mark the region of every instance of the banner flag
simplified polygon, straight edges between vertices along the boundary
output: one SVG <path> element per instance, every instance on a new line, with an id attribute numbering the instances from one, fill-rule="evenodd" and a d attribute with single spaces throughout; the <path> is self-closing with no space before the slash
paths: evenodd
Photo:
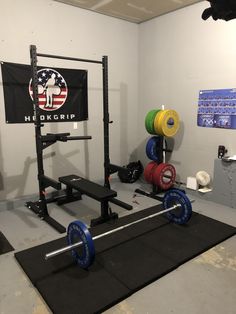
<path id="1" fill-rule="evenodd" d="M 88 106 L 87 83 L 87 70 L 80 70 L 60 68 L 52 68 L 39 66 L 37 69 L 40 120 L 43 122 L 55 122 L 82 121 L 88 119 Z M 5 108 L 6 123 L 34 123 L 32 79 L 31 66 L 29 65 L 3 62 L 1 65 Z"/>

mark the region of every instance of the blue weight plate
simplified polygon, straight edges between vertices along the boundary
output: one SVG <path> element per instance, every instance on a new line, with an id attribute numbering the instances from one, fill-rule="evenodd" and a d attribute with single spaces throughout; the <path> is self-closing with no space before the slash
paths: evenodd
<path id="1" fill-rule="evenodd" d="M 160 137 L 158 136 L 152 136 L 148 141 L 146 145 L 146 154 L 149 159 L 154 161 L 158 162 L 158 146 L 160 146 Z"/>
<path id="2" fill-rule="evenodd" d="M 67 230 L 67 240 L 69 245 L 71 245 L 77 242 L 82 242 L 82 243 L 81 247 L 73 249 L 72 251 L 72 255 L 75 259 L 79 265 L 80 267 L 85 269 L 89 267 L 93 262 L 95 257 L 95 249 L 93 240 L 91 235 L 88 229 L 84 223 L 80 221 L 75 221 L 71 223 L 70 223 Z"/>
<path id="3" fill-rule="evenodd" d="M 165 193 L 163 201 L 163 205 L 164 209 L 170 208 L 174 205 L 180 205 L 181 207 L 172 211 L 170 211 L 166 213 L 166 217 L 171 221 L 177 224 L 186 224 L 191 217 L 192 213 L 192 206 L 190 201 L 186 194 L 180 190 L 176 189 L 172 189 Z"/>

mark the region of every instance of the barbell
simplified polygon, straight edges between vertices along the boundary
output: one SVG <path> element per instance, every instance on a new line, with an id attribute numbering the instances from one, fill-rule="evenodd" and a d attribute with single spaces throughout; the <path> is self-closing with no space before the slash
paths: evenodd
<path id="1" fill-rule="evenodd" d="M 45 259 L 47 260 L 65 252 L 72 251 L 72 255 L 80 267 L 86 269 L 91 266 L 95 258 L 95 250 L 94 241 L 98 239 L 109 235 L 151 218 L 164 214 L 166 214 L 166 216 L 169 220 L 171 222 L 182 225 L 187 223 L 191 217 L 192 211 L 192 203 L 183 191 L 176 189 L 172 189 L 165 193 L 163 200 L 163 210 L 119 227 L 93 237 L 84 223 L 80 221 L 75 221 L 69 224 L 67 231 L 67 240 L 69 245 L 49 253 L 45 254 Z M 82 247 L 82 253 L 74 249 Z M 174 212 L 177 208 L 179 212 Z"/>

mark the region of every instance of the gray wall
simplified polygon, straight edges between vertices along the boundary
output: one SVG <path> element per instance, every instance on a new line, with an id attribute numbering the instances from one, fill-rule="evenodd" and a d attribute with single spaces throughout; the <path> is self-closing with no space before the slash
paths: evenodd
<path id="1" fill-rule="evenodd" d="M 145 155 L 145 147 L 146 141 L 149 136 L 144 129 L 144 119 L 147 112 L 154 108 L 160 108 L 162 104 L 168 109 L 176 109 L 181 116 L 181 125 L 179 133 L 174 138 L 174 152 L 168 157 L 174 165 L 181 180 L 186 182 L 186 177 L 195 175 L 198 170 L 205 170 L 213 176 L 214 160 L 217 156 L 218 145 L 225 145 L 229 150 L 230 155 L 236 154 L 236 130 L 230 130 L 203 128 L 197 126 L 197 115 L 198 93 L 202 89 L 236 88 L 236 43 L 235 39 L 236 29 L 236 20 L 227 22 L 223 21 L 202 20 L 201 15 L 207 4 L 205 1 L 185 8 L 141 24 L 139 30 L 139 126 L 139 138 L 138 151 L 141 159 L 145 165 L 148 161 Z"/>
<path id="2" fill-rule="evenodd" d="M 201 21 L 201 14 L 206 6 L 205 2 L 193 5 L 138 25 L 59 3 L 49 0 L 28 0 L 16 1 L 10 0 L 0 2 L 1 15 L 0 24 L 0 60 L 29 64 L 29 44 L 36 44 L 40 52 L 96 59 L 101 59 L 102 55 L 109 55 L 109 82 L 110 118 L 115 121 L 111 126 L 111 162 L 125 165 L 130 159 L 135 160 L 140 158 L 145 166 L 148 161 L 145 155 L 145 145 L 149 136 L 144 129 L 144 119 L 147 112 L 154 108 L 160 108 L 163 104 L 167 108 L 178 110 L 181 118 L 181 129 L 172 141 L 174 152 L 167 159 L 176 166 L 179 180 L 186 181 L 186 176 L 191 176 L 201 169 L 213 174 L 214 160 L 217 155 L 217 148 L 221 143 L 228 148 L 231 155 L 236 153 L 235 130 L 210 129 L 197 127 L 197 106 L 199 89 L 236 88 L 235 38 L 236 28 L 236 21 Z M 76 130 L 72 123 L 45 124 L 44 132 L 69 132 L 73 135 L 92 134 L 93 140 L 86 142 L 75 142 L 56 144 L 45 150 L 45 173 L 55 179 L 59 176 L 74 173 L 82 175 L 96 181 L 103 178 L 102 90 L 101 71 L 100 66 L 53 60 L 40 59 L 40 65 L 89 69 L 89 121 L 78 123 Z M 32 194 L 37 192 L 36 158 L 33 125 L 5 125 L 5 117 L 3 91 L 0 87 L 0 199 L 11 199 Z"/>
<path id="3" fill-rule="evenodd" d="M 9 0 L 0 2 L 1 17 L 0 22 L 0 60 L 26 64 L 30 64 L 29 49 L 30 44 L 36 44 L 39 52 L 91 59 L 101 59 L 103 55 L 109 55 L 109 85 L 110 119 L 115 121 L 110 127 L 111 145 L 111 162 L 119 164 L 126 164 L 135 151 L 137 139 L 137 108 L 138 98 L 137 94 L 138 80 L 138 25 L 127 22 L 49 0 L 27 0 L 17 1 Z M 87 142 L 75 142 L 56 144 L 45 150 L 45 173 L 54 178 L 71 173 L 80 174 L 95 180 L 103 179 L 103 141 L 102 108 L 102 75 L 101 66 L 88 64 L 41 58 L 38 65 L 88 69 L 89 85 L 88 93 L 89 101 L 89 122 L 80 122 L 75 130 L 73 123 L 63 123 L 45 124 L 44 132 L 69 132 L 73 135 L 90 135 L 94 138 Z M 1 86 L 0 91 L 0 199 L 4 200 L 28 195 L 38 192 L 36 166 L 36 157 L 33 125 L 5 125 L 5 116 L 3 91 Z M 0 76 L 0 85 L 2 81 Z"/>

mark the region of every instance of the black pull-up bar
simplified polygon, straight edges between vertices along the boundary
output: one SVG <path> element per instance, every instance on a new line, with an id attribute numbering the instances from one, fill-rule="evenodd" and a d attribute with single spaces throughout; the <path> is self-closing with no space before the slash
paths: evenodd
<path id="1" fill-rule="evenodd" d="M 94 60 L 85 59 L 70 57 L 55 55 L 47 54 L 37 53 L 36 55 L 40 57 L 54 58 L 59 59 L 74 61 L 78 61 L 82 62 L 93 63 L 101 64 L 103 63 L 102 61 Z"/>

